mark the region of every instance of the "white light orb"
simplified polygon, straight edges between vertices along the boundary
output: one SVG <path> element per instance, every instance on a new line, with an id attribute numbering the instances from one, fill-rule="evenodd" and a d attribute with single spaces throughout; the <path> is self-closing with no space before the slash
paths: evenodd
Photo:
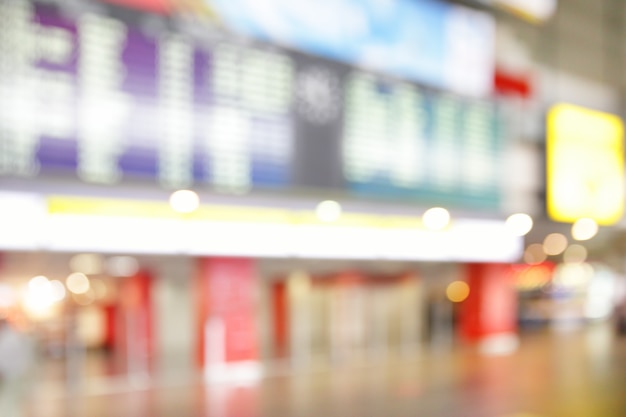
<path id="1" fill-rule="evenodd" d="M 87 293 L 90 289 L 90 284 L 89 280 L 85 274 L 81 273 L 72 273 L 67 277 L 66 281 L 66 285 L 69 291 L 75 294 L 83 294 Z"/>
<path id="2" fill-rule="evenodd" d="M 588 240 L 594 237 L 598 232 L 599 228 L 597 223 L 593 219 L 587 218 L 583 218 L 576 221 L 572 226 L 571 232 L 573 239 L 579 241 L 583 241 Z"/>
<path id="3" fill-rule="evenodd" d="M 199 196 L 194 191 L 188 190 L 178 190 L 171 194 L 169 199 L 169 203 L 171 207 L 175 212 L 183 214 L 190 213 L 196 210 L 199 206 Z"/>
<path id="4" fill-rule="evenodd" d="M 46 292 L 50 291 L 50 282 L 47 277 L 43 276 L 37 276 L 28 281 L 28 286 L 29 290 L 33 292 Z"/>
<path id="5" fill-rule="evenodd" d="M 445 228 L 449 225 L 450 221 L 450 215 L 448 211 L 444 208 L 439 207 L 435 207 L 428 210 L 423 214 L 422 219 L 424 225 L 427 229 L 432 230 L 441 230 Z"/>
<path id="6" fill-rule="evenodd" d="M 341 217 L 342 211 L 342 207 L 338 202 L 330 200 L 325 201 L 321 202 L 317 205 L 316 212 L 317 217 L 321 222 L 330 223 L 337 221 Z"/>
<path id="7" fill-rule="evenodd" d="M 59 302 L 65 299 L 66 295 L 66 292 L 64 284 L 60 281 L 56 280 L 50 282 L 52 298 L 54 302 Z"/>
<path id="8" fill-rule="evenodd" d="M 510 233 L 516 236 L 524 236 L 529 233 L 533 226 L 533 220 L 528 214 L 522 213 L 518 213 L 512 215 L 508 217 L 505 224 Z"/>

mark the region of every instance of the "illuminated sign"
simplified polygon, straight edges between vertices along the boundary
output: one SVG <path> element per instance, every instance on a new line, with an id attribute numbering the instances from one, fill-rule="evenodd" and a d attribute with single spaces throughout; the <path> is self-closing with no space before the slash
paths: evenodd
<path id="1" fill-rule="evenodd" d="M 243 42 L 225 33 L 217 38 L 202 32 L 174 28 L 171 20 L 154 14 L 135 13 L 116 7 L 104 7 L 107 13 L 73 8 L 71 14 L 53 3 L 0 0 L 0 113 L 0 175 L 30 177 L 74 174 L 88 183 L 113 184 L 123 181 L 156 181 L 165 188 L 209 187 L 236 192 L 257 188 L 300 189 L 333 189 L 360 195 L 394 197 L 461 206 L 496 208 L 499 202 L 502 118 L 494 102 L 446 93 L 335 61 L 259 42 Z"/>
<path id="2" fill-rule="evenodd" d="M 492 92 L 493 78 L 494 20 L 489 14 L 469 8 L 434 0 L 395 0 L 391 1 L 369 0 L 202 0 L 224 25 L 231 30 L 248 36 L 372 70 L 384 72 L 410 80 L 462 94 L 486 96 Z"/>
<path id="3" fill-rule="evenodd" d="M 613 224 L 621 219 L 624 208 L 624 162 L 623 151 L 624 128 L 620 117 L 566 104 L 553 106 L 548 116 L 547 147 L 547 208 L 549 216 L 555 221 L 566 222 L 574 222 L 581 218 L 593 218 L 598 224 L 607 225 Z"/>
<path id="4" fill-rule="evenodd" d="M 433 232 L 416 223 L 415 216 L 384 215 L 346 212 L 337 223 L 322 223 L 312 210 L 289 209 L 258 206 L 235 206 L 203 204 L 191 215 L 177 215 L 166 201 L 54 196 L 26 193 L 0 192 L 0 250 L 43 250 L 67 252 L 181 254 L 196 256 L 226 255 L 231 256 L 366 259 L 479 262 L 511 262 L 518 259 L 523 249 L 523 240 L 506 232 L 502 221 L 458 219 L 446 230 Z"/>
<path id="5" fill-rule="evenodd" d="M 156 179 L 165 187 L 176 188 L 205 183 L 221 189 L 247 190 L 253 186 L 282 186 L 289 183 L 293 132 L 290 114 L 293 67 L 290 57 L 279 53 L 222 43 L 203 48 L 196 46 L 188 36 L 162 28 L 158 33 L 149 33 L 140 27 L 105 14 L 83 13 L 71 18 L 56 9 L 31 3 L 0 0 L 0 134 L 0 173 L 21 176 L 50 175 L 71 170 L 86 182 L 109 184 L 125 179 Z"/>
<path id="6" fill-rule="evenodd" d="M 346 87 L 346 101 L 343 148 L 344 162 L 343 168 L 349 187 L 360 194 L 373 194 L 406 197 L 428 196 L 447 204 L 451 195 L 467 203 L 474 200 L 485 205 L 498 205 L 501 172 L 502 124 L 497 107 L 490 102 L 464 100 L 451 95 L 434 94 L 404 82 L 389 82 L 367 74 L 361 74 L 350 79 Z"/>

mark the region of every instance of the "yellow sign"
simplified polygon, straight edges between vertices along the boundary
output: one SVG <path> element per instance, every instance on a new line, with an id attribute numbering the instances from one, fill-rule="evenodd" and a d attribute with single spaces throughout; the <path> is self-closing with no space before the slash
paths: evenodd
<path id="1" fill-rule="evenodd" d="M 567 104 L 559 104 L 552 108 L 548 116 L 547 139 L 546 149 L 547 155 L 547 208 L 550 219 L 561 222 L 574 222 L 581 218 L 592 218 L 600 225 L 610 225 L 619 221 L 623 215 L 624 205 L 624 162 L 623 149 L 624 127 L 620 117 Z"/>
<path id="2" fill-rule="evenodd" d="M 404 229 L 422 229 L 421 220 L 416 216 L 387 216 L 357 213 L 345 213 L 335 222 L 328 224 L 320 222 L 314 210 L 293 210 L 265 207 L 213 205 L 202 205 L 194 212 L 182 215 L 175 212 L 166 201 L 160 201 L 64 196 L 49 196 L 47 199 L 48 213 L 58 215 L 79 215 L 113 217 L 164 218 L 203 221 L 286 224 L 315 225 L 322 225 L 330 227 L 358 227 Z"/>
<path id="3" fill-rule="evenodd" d="M 67 196 L 52 196 L 47 198 L 48 212 L 51 214 L 67 214 L 84 215 L 126 217 L 163 218 L 175 218 L 179 215 L 173 211 L 167 203 L 158 202 L 147 200 L 133 200 L 102 198 L 73 197 Z"/>

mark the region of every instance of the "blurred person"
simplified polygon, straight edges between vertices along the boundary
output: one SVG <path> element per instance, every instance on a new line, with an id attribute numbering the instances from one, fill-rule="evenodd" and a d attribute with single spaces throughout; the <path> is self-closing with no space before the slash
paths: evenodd
<path id="1" fill-rule="evenodd" d="M 26 335 L 18 331 L 11 325 L 7 319 L 0 317 L 0 416 L 5 417 L 18 417 L 22 415 L 21 410 L 25 392 L 27 376 L 34 361 L 34 357 L 32 347 Z"/>

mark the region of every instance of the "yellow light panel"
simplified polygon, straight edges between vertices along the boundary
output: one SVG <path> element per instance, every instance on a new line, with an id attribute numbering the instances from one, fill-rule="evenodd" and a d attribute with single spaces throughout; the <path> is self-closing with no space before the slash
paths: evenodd
<path id="1" fill-rule="evenodd" d="M 107 217 L 174 218 L 183 218 L 189 220 L 201 220 L 227 222 L 244 222 L 286 224 L 299 224 L 320 225 L 314 210 L 291 210 L 266 207 L 212 205 L 202 204 L 194 212 L 182 215 L 174 212 L 168 203 L 155 201 L 122 199 L 62 196 L 51 196 L 47 198 L 48 213 L 52 214 L 105 216 Z M 344 213 L 338 221 L 328 225 L 328 227 L 344 226 L 351 227 L 412 228 L 421 228 L 421 222 L 417 217 L 401 216 L 384 216 L 368 214 L 350 213 Z"/>
<path id="2" fill-rule="evenodd" d="M 547 157 L 547 207 L 549 218 L 559 222 L 574 222 L 580 218 L 591 218 L 601 225 L 613 225 L 621 219 L 624 209 L 624 164 L 623 149 L 624 127 L 621 119 L 617 116 L 566 104 L 560 104 L 553 107 L 548 114 L 547 139 L 546 147 Z"/>

